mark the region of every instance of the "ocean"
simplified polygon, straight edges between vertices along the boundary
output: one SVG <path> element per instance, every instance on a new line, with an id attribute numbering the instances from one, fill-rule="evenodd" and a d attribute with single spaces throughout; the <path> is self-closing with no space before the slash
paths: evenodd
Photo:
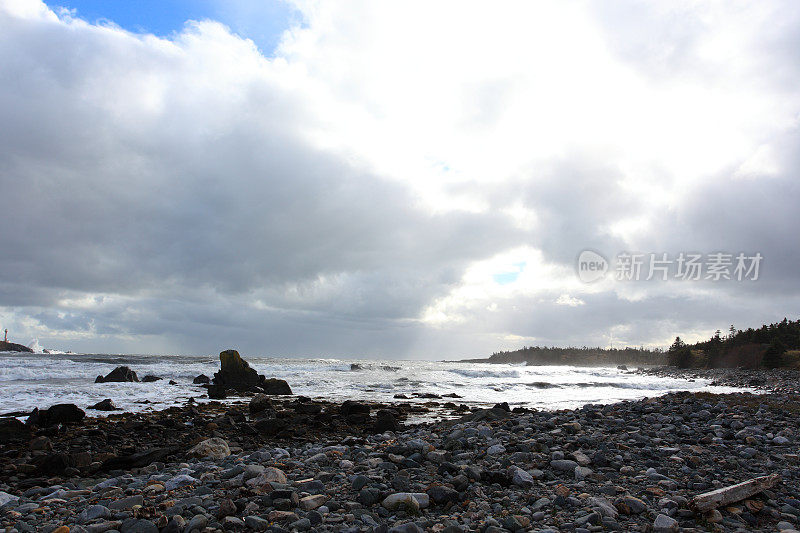
<path id="1" fill-rule="evenodd" d="M 656 396 L 675 391 L 710 391 L 722 393 L 744 390 L 730 387 L 711 386 L 708 380 L 690 380 L 641 375 L 612 367 L 531 366 L 501 364 L 397 360 L 287 359 L 247 356 L 248 363 L 260 373 L 287 380 L 294 394 L 335 401 L 354 399 L 396 403 L 395 394 L 410 396 L 410 401 L 424 402 L 431 400 L 412 398 L 413 393 L 456 394 L 462 398 L 442 398 L 441 402 L 450 401 L 471 406 L 489 406 L 507 401 L 511 407 L 519 406 L 549 410 L 578 407 L 588 403 L 608 403 Z M 208 401 L 204 389 L 191 383 L 199 373 L 211 377 L 219 368 L 218 356 L 173 356 L 86 354 L 0 353 L 0 414 L 43 408 L 59 403 L 73 403 L 84 409 L 106 398 L 111 398 L 117 406 L 127 411 L 155 410 L 183 404 L 191 397 L 199 402 Z M 151 383 L 93 383 L 98 375 L 105 375 L 119 365 L 127 365 L 135 371 L 140 379 L 149 373 L 164 379 Z M 104 412 L 88 411 L 93 416 L 103 416 Z"/>

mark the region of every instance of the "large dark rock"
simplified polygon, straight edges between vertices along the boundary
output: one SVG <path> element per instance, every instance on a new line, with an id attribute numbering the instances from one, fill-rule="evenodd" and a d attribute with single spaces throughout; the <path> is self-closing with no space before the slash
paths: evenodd
<path id="1" fill-rule="evenodd" d="M 101 470 L 127 470 L 131 468 L 139 468 L 144 467 L 154 462 L 161 461 L 178 451 L 178 447 L 160 447 L 128 455 L 118 456 L 114 456 L 102 462 Z"/>
<path id="2" fill-rule="evenodd" d="M 252 414 L 259 413 L 266 410 L 275 410 L 271 400 L 264 394 L 256 394 L 251 400 L 249 404 L 249 412 Z"/>
<path id="3" fill-rule="evenodd" d="M 116 406 L 111 399 L 105 399 L 93 405 L 88 407 L 90 409 L 104 411 L 111 411 L 122 410 Z"/>
<path id="4" fill-rule="evenodd" d="M 199 375 L 193 379 L 193 384 L 206 384 L 210 383 L 210 378 L 203 374 Z"/>
<path id="5" fill-rule="evenodd" d="M 501 402 L 503 403 L 498 403 L 494 405 L 493 409 L 502 409 L 502 410 L 507 412 L 511 412 L 510 406 L 509 406 L 508 402 Z"/>
<path id="6" fill-rule="evenodd" d="M 274 378 L 264 379 L 261 385 L 262 390 L 267 394 L 274 395 L 292 395 L 292 390 L 285 380 Z"/>
<path id="7" fill-rule="evenodd" d="M 33 353 L 33 350 L 23 345 L 2 341 L 0 341 L 0 352 L 24 352 Z"/>
<path id="8" fill-rule="evenodd" d="M 73 404 L 58 404 L 52 406 L 45 410 L 41 410 L 35 409 L 27 419 L 26 424 L 42 427 L 47 427 L 59 424 L 73 424 L 80 423 L 85 416 L 85 412 Z"/>
<path id="9" fill-rule="evenodd" d="M 95 383 L 118 382 L 140 382 L 135 372 L 126 366 L 120 366 L 116 368 L 106 376 L 98 376 Z"/>
<path id="10" fill-rule="evenodd" d="M 70 459 L 68 455 L 64 453 L 50 453 L 35 459 L 34 463 L 41 474 L 60 474 L 66 469 L 71 466 Z"/>
<path id="11" fill-rule="evenodd" d="M 503 419 L 511 416 L 510 412 L 498 407 L 490 409 L 480 409 L 463 416 L 460 420 L 464 422 L 493 421 Z"/>
<path id="12" fill-rule="evenodd" d="M 226 388 L 221 385 L 212 384 L 207 387 L 208 398 L 213 399 L 225 399 L 227 396 Z"/>
<path id="13" fill-rule="evenodd" d="M 387 431 L 391 431 L 396 432 L 400 430 L 400 426 L 396 419 L 395 415 L 390 411 L 385 409 L 382 409 L 377 412 L 376 421 L 373 427 L 374 433 L 383 433 Z"/>
<path id="14" fill-rule="evenodd" d="M 146 375 L 142 380 L 142 382 L 147 383 L 154 382 L 164 379 L 162 378 L 157 376 L 151 375 Z"/>
<path id="15" fill-rule="evenodd" d="M 370 406 L 366 404 L 350 400 L 346 400 L 340 407 L 340 413 L 346 417 L 356 415 L 369 415 L 370 411 Z"/>
<path id="16" fill-rule="evenodd" d="M 0 418 L 0 443 L 5 443 L 20 440 L 27 440 L 30 436 L 31 433 L 29 428 L 23 423 L 15 418 L 9 417 L 7 418 Z"/>
<path id="17" fill-rule="evenodd" d="M 255 370 L 251 368 L 247 362 L 243 360 L 236 350 L 227 350 L 220 353 L 221 370 L 214 374 L 213 382 L 217 385 L 227 388 L 238 390 L 249 390 L 261 384 L 265 379 L 263 375 L 259 375 Z"/>

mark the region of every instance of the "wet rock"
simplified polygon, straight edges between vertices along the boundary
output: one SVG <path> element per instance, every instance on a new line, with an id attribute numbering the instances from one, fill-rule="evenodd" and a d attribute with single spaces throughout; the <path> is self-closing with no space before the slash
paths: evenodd
<path id="1" fill-rule="evenodd" d="M 13 441 L 27 440 L 30 436 L 31 432 L 30 428 L 16 418 L 8 417 L 6 418 L 0 418 L 0 443 L 5 443 Z"/>
<path id="2" fill-rule="evenodd" d="M 266 394 L 275 395 L 291 395 L 292 391 L 288 383 L 284 379 L 271 378 L 263 380 L 260 387 Z"/>
<path id="3" fill-rule="evenodd" d="M 99 375 L 96 379 L 94 383 L 123 382 L 140 382 L 135 372 L 126 366 L 119 366 L 104 377 Z"/>
<path id="4" fill-rule="evenodd" d="M 0 341 L 0 352 L 20 352 L 33 353 L 32 349 L 26 346 L 20 344 L 4 341 Z"/>
<path id="5" fill-rule="evenodd" d="M 354 401 L 350 400 L 346 400 L 340 407 L 340 412 L 343 416 L 347 417 L 355 415 L 369 415 L 370 411 L 370 406 L 367 404 Z"/>
<path id="6" fill-rule="evenodd" d="M 220 357 L 221 369 L 214 374 L 213 383 L 222 387 L 238 390 L 249 390 L 260 384 L 265 378 L 259 375 L 239 354 L 236 350 L 227 350 L 220 353 Z"/>
<path id="7" fill-rule="evenodd" d="M 35 425 L 41 427 L 47 427 L 59 424 L 76 424 L 81 422 L 85 416 L 85 412 L 74 404 L 58 404 L 52 406 L 45 410 L 34 409 L 26 422 L 27 425 Z"/>
<path id="8" fill-rule="evenodd" d="M 463 416 L 461 420 L 465 422 L 494 421 L 504 419 L 510 417 L 511 413 L 500 408 L 494 408 L 490 409 L 479 409 Z"/>
<path id="9" fill-rule="evenodd" d="M 376 417 L 376 421 L 373 427 L 373 432 L 378 433 L 383 433 L 389 431 L 396 432 L 400 430 L 400 426 L 395 416 L 391 411 L 382 409 L 377 412 Z"/>
<path id="10" fill-rule="evenodd" d="M 178 450 L 176 447 L 166 447 L 162 448 L 158 448 L 148 449 L 137 453 L 115 456 L 111 457 L 102 462 L 102 467 L 105 470 L 139 468 L 147 466 L 154 462 L 161 461 Z"/>
<path id="11" fill-rule="evenodd" d="M 141 381 L 145 383 L 155 382 L 164 379 L 162 378 L 157 376 L 151 375 L 146 375 Z"/>
<path id="12" fill-rule="evenodd" d="M 226 388 L 221 385 L 212 384 L 208 386 L 207 391 L 208 397 L 211 399 L 225 399 L 227 396 Z"/>
<path id="13" fill-rule="evenodd" d="M 116 411 L 121 409 L 116 406 L 111 399 L 105 399 L 87 408 L 90 409 L 104 411 Z"/>
<path id="14" fill-rule="evenodd" d="M 210 383 L 210 378 L 204 374 L 199 375 L 193 379 L 193 384 L 206 384 Z"/>
<path id="15" fill-rule="evenodd" d="M 44 451 L 49 452 L 53 450 L 53 446 L 52 442 L 48 437 L 44 436 L 40 436 L 32 440 L 30 444 L 30 449 L 36 451 Z"/>
<path id="16" fill-rule="evenodd" d="M 274 410 L 274 408 L 271 399 L 265 394 L 256 394 L 251 400 L 249 404 L 249 412 L 253 414 L 261 412 L 267 410 Z"/>

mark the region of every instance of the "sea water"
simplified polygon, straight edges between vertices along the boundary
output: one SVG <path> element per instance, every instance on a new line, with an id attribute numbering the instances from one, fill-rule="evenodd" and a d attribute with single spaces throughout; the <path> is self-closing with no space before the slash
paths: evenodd
<path id="1" fill-rule="evenodd" d="M 414 398 L 414 393 L 456 394 L 461 398 L 444 398 L 439 402 L 450 401 L 471 406 L 489 406 L 507 401 L 511 407 L 519 406 L 551 410 L 577 407 L 589 403 L 606 403 L 657 396 L 673 391 L 700 391 L 731 392 L 743 389 L 713 386 L 706 379 L 688 380 L 644 375 L 611 367 L 533 366 L 501 364 L 397 360 L 288 359 L 247 356 L 248 363 L 261 374 L 286 380 L 296 395 L 335 401 L 350 399 L 396 403 L 395 395 L 404 395 L 417 403 L 431 400 Z M 127 411 L 144 411 L 184 404 L 190 397 L 200 402 L 208 401 L 205 390 L 191 381 L 201 373 L 211 377 L 219 368 L 219 356 L 155 356 L 149 355 L 0 353 L 0 413 L 25 412 L 59 403 L 73 403 L 84 409 L 106 398 L 111 398 L 117 406 Z M 93 383 L 98 375 L 105 375 L 119 365 L 129 366 L 142 378 L 150 373 L 163 379 L 151 383 Z M 103 412 L 89 411 L 92 415 L 101 416 Z"/>

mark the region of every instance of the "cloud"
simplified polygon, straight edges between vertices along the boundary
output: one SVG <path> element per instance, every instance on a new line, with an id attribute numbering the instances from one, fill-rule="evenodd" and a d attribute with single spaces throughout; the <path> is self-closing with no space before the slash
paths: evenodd
<path id="1" fill-rule="evenodd" d="M 604 344 L 612 337 L 633 344 L 660 344 L 679 334 L 724 326 L 734 319 L 743 326 L 794 314 L 800 309 L 793 230 L 796 225 L 798 112 L 795 8 L 785 18 L 771 6 L 685 6 L 665 11 L 647 4 L 587 9 L 579 3 L 422 5 L 296 3 L 301 15 L 268 58 L 252 42 L 215 21 L 188 22 L 183 31 L 165 39 L 89 23 L 31 0 L 12 0 L 0 6 L 0 185 L 3 195 L 0 267 L 0 318 L 19 336 L 39 337 L 42 344 L 77 350 L 206 353 L 233 346 L 257 353 L 301 355 L 336 354 L 424 357 L 474 356 L 518 343 Z M 603 252 L 763 251 L 765 276 L 755 285 L 579 283 L 573 261 L 587 247 Z M 731 40 L 742 29 L 742 45 Z"/>

